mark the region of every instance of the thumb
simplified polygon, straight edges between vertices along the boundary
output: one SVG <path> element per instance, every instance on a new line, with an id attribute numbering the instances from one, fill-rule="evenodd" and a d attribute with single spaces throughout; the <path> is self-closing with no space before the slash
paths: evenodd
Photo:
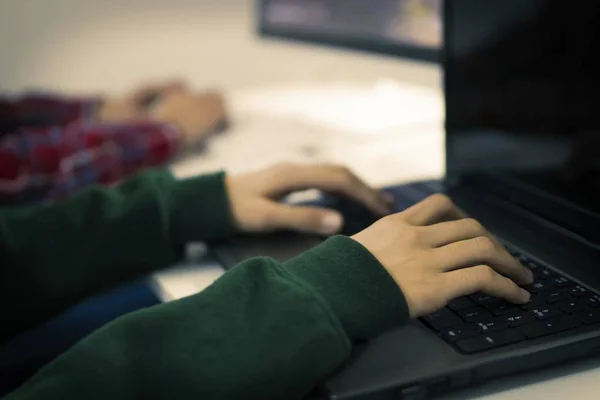
<path id="1" fill-rule="evenodd" d="M 342 229 L 343 223 L 343 219 L 342 215 L 335 211 L 322 208 L 282 205 L 278 205 L 273 211 L 272 217 L 270 220 L 270 229 L 288 229 L 299 232 L 306 233 L 312 233 L 322 235 L 332 235 L 338 233 Z"/>

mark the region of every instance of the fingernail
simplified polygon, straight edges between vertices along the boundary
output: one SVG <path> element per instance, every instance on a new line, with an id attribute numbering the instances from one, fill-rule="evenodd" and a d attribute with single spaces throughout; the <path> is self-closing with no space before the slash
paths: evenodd
<path id="1" fill-rule="evenodd" d="M 526 268 L 525 269 L 526 273 L 526 277 L 527 277 L 529 283 L 532 283 L 534 281 L 534 277 L 533 273 L 530 269 Z"/>
<path id="2" fill-rule="evenodd" d="M 531 295 L 529 292 L 524 289 L 520 289 L 523 301 L 527 302 L 530 301 Z"/>
<path id="3" fill-rule="evenodd" d="M 337 233 L 341 230 L 343 223 L 343 219 L 341 215 L 337 213 L 331 212 L 332 213 L 327 213 L 324 217 L 321 222 L 322 226 L 321 227 L 323 234 L 329 235 Z"/>

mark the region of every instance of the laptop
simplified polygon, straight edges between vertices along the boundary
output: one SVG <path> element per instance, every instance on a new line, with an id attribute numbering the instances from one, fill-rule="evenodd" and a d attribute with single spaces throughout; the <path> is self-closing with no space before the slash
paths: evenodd
<path id="1" fill-rule="evenodd" d="M 520 261 L 533 270 L 536 280 L 528 289 L 533 293 L 531 303 L 520 307 L 480 293 L 453 300 L 447 307 L 358 347 L 350 361 L 321 387 L 315 397 L 334 399 L 417 399 L 433 397 L 495 378 L 559 364 L 600 353 L 600 189 L 600 136 L 599 129 L 600 68 L 592 54 L 600 43 L 600 6 L 599 2 L 551 0 L 508 1 L 502 0 L 447 0 L 445 4 L 444 63 L 446 106 L 446 148 L 447 170 L 444 182 L 417 182 L 385 189 L 395 196 L 397 212 L 440 190 L 494 233 Z M 320 242 L 320 238 L 286 234 L 267 238 L 239 238 L 218 248 L 216 255 L 228 266 L 245 258 L 260 255 L 285 260 Z M 340 209 L 346 216 L 345 233 L 351 234 L 370 224 L 374 219 L 360 206 L 335 197 L 325 197 L 322 204 Z"/>

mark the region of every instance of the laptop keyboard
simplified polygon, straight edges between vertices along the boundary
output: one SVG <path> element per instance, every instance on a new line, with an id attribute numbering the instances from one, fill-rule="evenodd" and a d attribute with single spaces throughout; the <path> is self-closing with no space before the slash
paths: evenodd
<path id="1" fill-rule="evenodd" d="M 531 301 L 524 305 L 514 305 L 503 299 L 494 297 L 481 293 L 453 300 L 443 309 L 422 318 L 425 323 L 445 340 L 463 353 L 472 354 L 507 345 L 551 335 L 570 330 L 580 326 L 600 324 L 600 295 L 576 283 L 543 265 L 533 261 L 526 256 L 515 251 L 508 250 L 533 272 L 535 279 L 533 283 L 525 287 L 532 294 Z"/>
<path id="2" fill-rule="evenodd" d="M 442 338 L 463 353 L 470 354 L 481 352 L 503 346 L 539 338 L 574 329 L 580 326 L 600 324 L 600 295 L 581 286 L 553 270 L 528 258 L 524 255 L 509 249 L 509 251 L 533 272 L 535 279 L 533 283 L 525 288 L 532 294 L 531 301 L 524 305 L 514 305 L 502 299 L 479 293 L 453 300 L 444 308 L 421 319 Z M 431 194 L 443 191 L 441 181 L 423 181 L 409 184 L 385 188 L 395 199 L 395 211 L 401 211 L 421 201 Z M 363 207 L 342 198 L 327 198 L 321 205 L 339 210 L 345 217 L 344 234 L 351 235 L 367 227 L 375 221 L 373 215 Z"/>

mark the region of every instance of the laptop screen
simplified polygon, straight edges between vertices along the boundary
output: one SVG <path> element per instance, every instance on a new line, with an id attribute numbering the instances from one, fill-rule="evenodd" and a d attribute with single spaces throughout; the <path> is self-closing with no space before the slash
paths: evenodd
<path id="1" fill-rule="evenodd" d="M 596 54 L 600 49 L 600 1 L 535 0 L 519 1 L 493 0 L 447 0 L 445 27 L 445 73 L 448 183 L 463 182 L 476 185 L 596 243 L 600 243 L 600 63 Z"/>
<path id="2" fill-rule="evenodd" d="M 442 0 L 263 0 L 260 8 L 261 32 L 271 35 L 301 39 L 317 42 L 431 60 L 438 58 L 441 44 L 441 8 Z"/>

